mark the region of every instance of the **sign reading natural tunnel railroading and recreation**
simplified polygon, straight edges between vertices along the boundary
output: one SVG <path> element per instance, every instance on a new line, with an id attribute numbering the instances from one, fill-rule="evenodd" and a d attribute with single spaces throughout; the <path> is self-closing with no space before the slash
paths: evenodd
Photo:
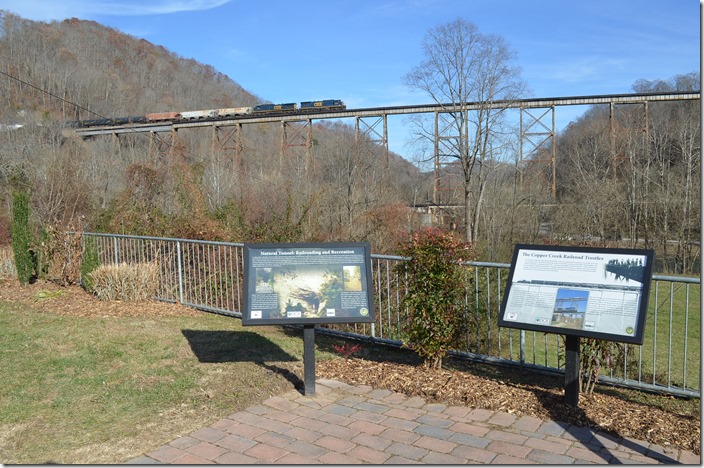
<path id="1" fill-rule="evenodd" d="M 244 305 L 242 317 L 242 325 L 306 324 L 373 322 L 375 317 L 369 243 L 289 243 L 285 244 L 244 244 Z"/>

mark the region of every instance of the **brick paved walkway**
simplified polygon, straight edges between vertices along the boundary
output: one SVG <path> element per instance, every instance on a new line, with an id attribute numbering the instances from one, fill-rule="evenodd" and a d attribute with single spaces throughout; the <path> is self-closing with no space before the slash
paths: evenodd
<path id="1" fill-rule="evenodd" d="M 363 386 L 355 387 L 336 381 L 317 380 L 315 396 L 304 396 L 296 391 L 268 399 L 261 404 L 236 413 L 126 463 L 133 464 L 360 464 L 498 464 L 667 463 L 700 464 L 700 457 L 691 452 L 657 446 L 644 441 L 618 438 L 569 424 L 494 411 L 430 403 L 418 398 Z"/>

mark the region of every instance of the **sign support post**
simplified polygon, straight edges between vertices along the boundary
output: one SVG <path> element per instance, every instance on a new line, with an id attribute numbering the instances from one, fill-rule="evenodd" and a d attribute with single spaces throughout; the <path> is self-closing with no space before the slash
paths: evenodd
<path id="1" fill-rule="evenodd" d="M 304 396 L 311 396 L 315 395 L 315 326 L 307 324 L 308 325 L 304 325 L 304 351 L 303 355 L 304 365 Z"/>
<path id="2" fill-rule="evenodd" d="M 577 408 L 578 406 L 580 387 L 580 377 L 579 373 L 580 365 L 580 336 L 566 335 L 566 351 L 565 374 L 565 388 L 564 400 L 567 405 Z"/>

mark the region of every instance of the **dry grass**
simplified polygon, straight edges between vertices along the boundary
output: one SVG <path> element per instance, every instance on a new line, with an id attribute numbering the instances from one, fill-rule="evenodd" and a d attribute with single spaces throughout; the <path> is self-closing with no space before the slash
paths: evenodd
<path id="1" fill-rule="evenodd" d="M 0 246 L 0 278 L 17 278 L 17 273 L 14 262 L 14 254 L 11 245 Z"/>
<path id="2" fill-rule="evenodd" d="M 115 265 L 102 265 L 89 274 L 93 282 L 92 291 L 99 300 L 106 301 L 112 301 L 117 300 L 121 301 L 134 302 L 150 300 L 156 295 L 159 278 L 159 265 L 155 262 L 129 264 L 123 263 Z"/>

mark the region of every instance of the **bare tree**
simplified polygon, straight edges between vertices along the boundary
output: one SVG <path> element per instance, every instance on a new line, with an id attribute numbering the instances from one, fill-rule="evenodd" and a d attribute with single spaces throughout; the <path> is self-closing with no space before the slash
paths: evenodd
<path id="1" fill-rule="evenodd" d="M 452 128 L 452 147 L 448 156 L 456 159 L 460 166 L 463 179 L 465 214 L 464 238 L 469 242 L 475 241 L 478 236 L 479 220 L 488 173 L 493 164 L 483 164 L 494 156 L 490 142 L 495 135 L 508 105 L 524 93 L 525 85 L 520 76 L 520 69 L 512 65 L 515 55 L 502 37 L 494 35 L 481 33 L 473 23 L 460 19 L 434 28 L 426 34 L 422 44 L 424 60 L 404 77 L 404 82 L 408 87 L 428 93 L 435 102 L 442 105 L 446 111 L 443 116 Z M 433 132 L 436 141 L 434 159 L 438 158 L 438 129 Z M 501 102 L 502 106 L 497 106 L 497 101 Z"/>

